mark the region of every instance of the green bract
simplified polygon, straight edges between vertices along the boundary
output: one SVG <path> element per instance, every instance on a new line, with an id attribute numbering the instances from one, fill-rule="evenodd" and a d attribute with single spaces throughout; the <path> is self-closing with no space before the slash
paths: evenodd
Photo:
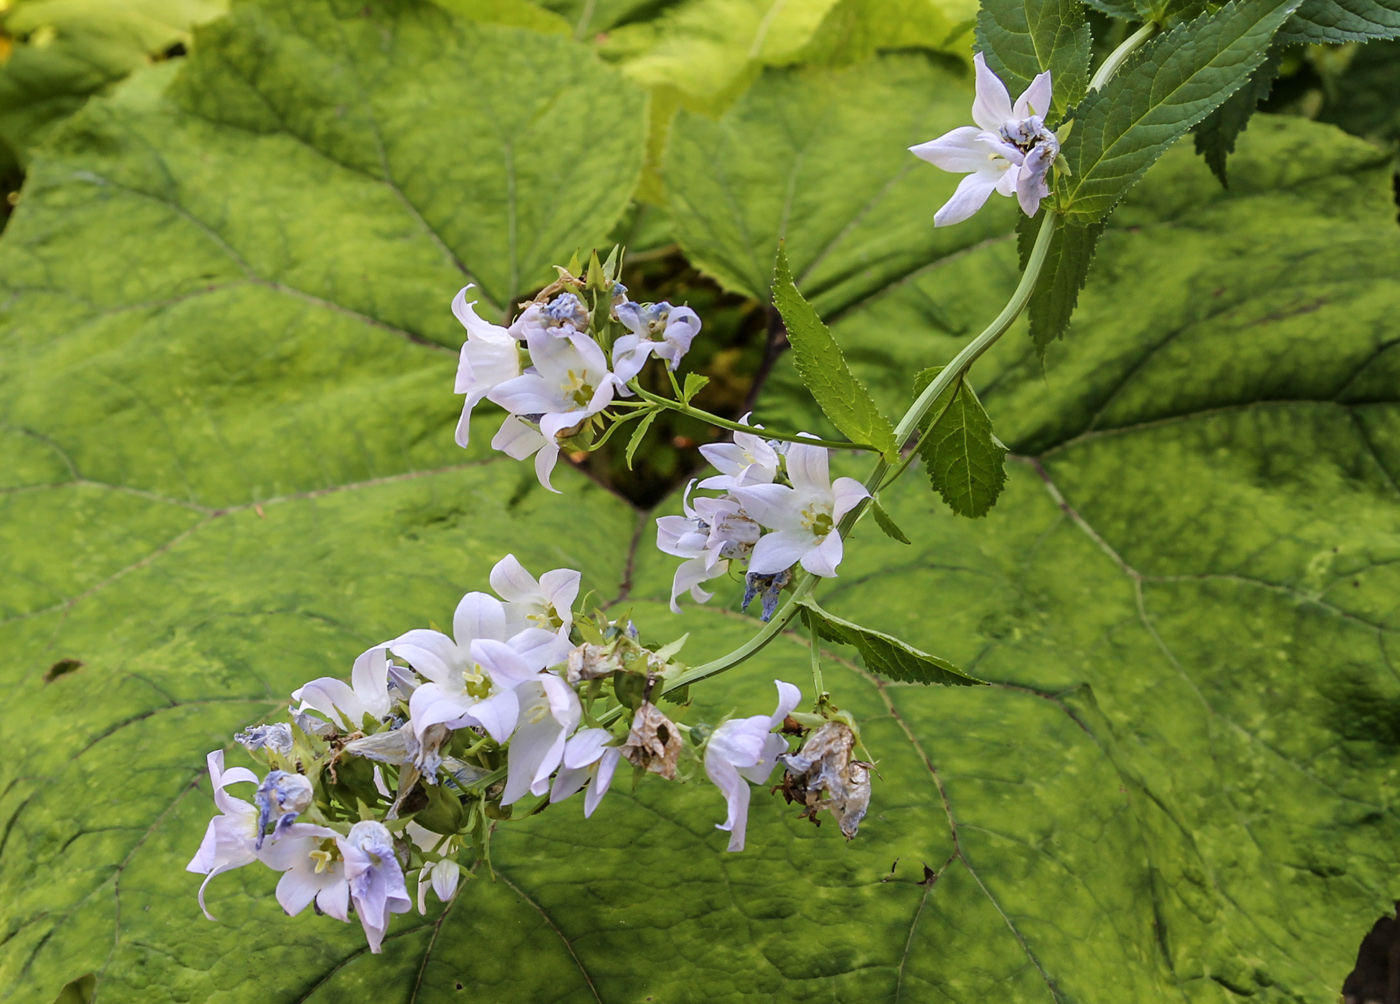
<path id="1" fill-rule="evenodd" d="M 1018 330 L 991 349 L 971 381 L 1010 451 L 1005 489 L 983 520 L 954 519 L 914 476 L 879 494 L 910 545 L 858 526 L 836 579 L 818 587 L 827 687 L 878 762 L 870 813 L 850 845 L 756 789 L 745 854 L 724 855 L 723 801 L 703 785 L 618 787 L 588 823 L 575 801 L 507 825 L 450 906 L 396 919 L 381 956 L 370 956 L 356 927 L 278 910 L 268 871 L 231 872 L 210 886 L 215 924 L 199 916 L 188 862 L 212 811 L 202 757 L 246 725 L 282 715 L 291 689 L 319 675 L 345 676 L 356 653 L 407 628 L 449 623 L 453 604 L 508 550 L 534 569 L 568 565 L 652 641 L 689 633 L 684 657 L 698 666 L 754 636 L 733 582 L 677 620 L 666 611 L 674 560 L 653 550 L 653 514 L 561 469 L 562 500 L 540 490 L 529 467 L 483 456 L 498 415 L 482 406 L 469 454 L 453 446 L 455 349 L 464 335 L 446 307 L 460 285 L 477 282 L 482 315 L 498 318 L 579 248 L 602 245 L 636 187 L 648 138 L 644 95 L 579 41 L 460 19 L 435 6 L 243 4 L 199 36 L 187 64 L 144 72 L 76 117 L 40 152 L 0 249 L 0 637 L 6 652 L 0 769 L 0 991 L 17 1002 L 85 994 L 92 972 L 102 1004 L 196 1001 L 837 1001 L 1332 1002 L 1363 930 L 1400 892 L 1395 793 L 1400 495 L 1400 278 L 1387 152 L 1318 125 L 1262 117 L 1242 138 L 1229 193 L 1184 149 L 1168 153 L 1109 219 L 1071 338 L 1045 356 Z M 663 172 L 682 250 L 732 289 L 766 299 L 773 249 L 786 236 L 796 279 L 879 409 L 898 412 L 918 371 L 947 362 L 1005 303 L 1019 272 L 1009 203 L 941 232 L 930 221 L 956 180 L 918 165 L 903 148 L 965 123 L 971 96 L 957 74 L 909 53 L 830 72 L 769 71 L 719 119 L 679 115 Z M 808 687 L 808 633 L 786 632 L 723 681 L 690 687 L 696 726 L 771 708 L 774 677 Z M 760 396 L 756 417 L 772 426 L 834 434 L 785 359 Z M 962 671 L 988 686 L 928 687 L 879 678 L 888 675 Z"/>

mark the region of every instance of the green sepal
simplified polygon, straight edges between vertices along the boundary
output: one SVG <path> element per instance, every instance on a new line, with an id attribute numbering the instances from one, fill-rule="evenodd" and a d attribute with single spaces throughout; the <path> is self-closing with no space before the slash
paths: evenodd
<path id="1" fill-rule="evenodd" d="M 646 413 L 634 431 L 625 452 L 625 462 L 630 471 L 633 466 L 634 456 L 650 426 L 654 421 L 658 413 L 657 411 L 651 411 Z"/>

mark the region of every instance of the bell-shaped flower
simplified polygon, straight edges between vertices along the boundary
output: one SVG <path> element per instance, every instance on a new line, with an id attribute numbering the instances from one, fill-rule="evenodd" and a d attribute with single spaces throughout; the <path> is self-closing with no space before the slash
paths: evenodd
<path id="1" fill-rule="evenodd" d="M 395 854 L 392 833 L 380 823 L 370 819 L 353 824 L 347 836 L 338 839 L 351 898 L 365 933 L 371 952 L 379 954 L 392 914 L 408 912 L 412 905 L 408 895 L 402 868 Z"/>
<path id="2" fill-rule="evenodd" d="M 786 740 L 773 732 L 802 699 L 799 688 L 782 681 L 774 681 L 778 691 L 778 704 L 773 714 L 726 721 L 717 727 L 707 743 L 704 758 L 706 774 L 725 796 L 728 808 L 726 820 L 716 828 L 732 833 L 727 850 L 734 852 L 744 849 L 750 793 L 747 781 L 759 785 L 766 783 L 780 755 L 788 752 Z"/>
<path id="3" fill-rule="evenodd" d="M 250 770 L 241 766 L 224 770 L 224 755 L 222 750 L 210 752 L 206 757 L 215 804 L 220 814 L 211 820 L 198 850 L 185 870 L 206 876 L 198 892 L 199 906 L 209 920 L 215 919 L 205 905 L 205 890 L 214 876 L 256 861 L 259 811 L 255 806 L 226 792 L 226 785 L 243 782 L 258 783 L 258 777 Z"/>
<path id="4" fill-rule="evenodd" d="M 471 410 L 495 387 L 522 374 L 519 343 L 509 330 L 482 320 L 474 310 L 475 301 L 467 302 L 466 295 L 471 286 L 467 286 L 458 292 L 452 303 L 452 312 L 467 331 L 467 340 L 461 347 L 454 393 L 467 395 L 456 431 L 456 442 L 465 449 L 469 444 Z"/>
<path id="5" fill-rule="evenodd" d="M 342 731 L 353 731 L 359 728 L 365 716 L 380 719 L 387 714 L 391 706 L 388 690 L 388 660 L 385 645 L 379 645 L 364 652 L 354 662 L 351 685 L 335 678 L 318 678 L 293 692 L 292 699 L 301 702 L 297 714 L 313 709 L 330 717 Z"/>
<path id="6" fill-rule="evenodd" d="M 543 454 L 543 460 L 537 460 L 536 471 L 542 485 L 554 492 L 549 479 L 558 454 L 557 438 L 608 406 L 613 400 L 617 384 L 601 348 L 587 335 L 575 334 L 560 338 L 547 333 L 530 335 L 528 342 L 532 365 L 524 374 L 494 387 L 487 395 L 488 399 L 506 409 L 513 416 L 527 416 L 538 425 L 538 439 L 521 434 L 516 425 L 504 426 L 493 440 L 493 446 L 516 459 L 522 459 L 537 451 Z"/>
<path id="7" fill-rule="evenodd" d="M 667 302 L 643 305 L 628 301 L 615 306 L 615 314 L 630 333 L 617 339 L 613 346 L 613 361 L 616 377 L 620 384 L 625 384 L 639 373 L 649 356 L 653 354 L 667 361 L 670 370 L 675 371 L 703 325 L 694 310 L 688 307 L 673 307 Z M 652 337 L 660 333 L 660 340 Z"/>
<path id="8" fill-rule="evenodd" d="M 590 817 L 609 789 L 614 773 L 622 754 L 619 746 L 608 744 L 614 741 L 613 735 L 605 729 L 589 728 L 576 733 L 566 741 L 561 765 L 550 792 L 550 803 L 562 801 L 588 785 L 584 803 L 584 818 Z"/>
<path id="9" fill-rule="evenodd" d="M 731 493 L 742 505 L 748 516 L 775 532 L 765 534 L 754 546 L 748 572 L 758 575 L 773 575 L 799 562 L 808 572 L 825 577 L 834 577 L 843 555 L 842 539 L 836 528 L 842 518 L 870 493 L 864 486 L 853 478 L 841 477 L 832 482 L 829 476 L 827 450 L 821 447 L 794 444 L 787 452 L 786 465 L 791 487 L 773 484 L 733 489 Z"/>
<path id="10" fill-rule="evenodd" d="M 258 855 L 259 860 L 273 869 L 283 873 L 276 888 L 277 900 L 287 914 L 294 916 L 314 901 L 321 912 L 342 921 L 348 920 L 350 889 L 338 841 L 339 834 L 327 827 L 302 823 L 293 823 L 274 841 L 262 848 Z"/>
<path id="11" fill-rule="evenodd" d="M 412 692 L 409 704 L 413 735 L 422 743 L 427 728 L 443 723 L 449 728 L 496 725 L 503 716 L 515 717 L 515 700 L 508 687 L 499 687 L 473 654 L 473 645 L 481 640 L 504 644 L 509 637 L 511 651 L 526 664 L 529 672 L 536 672 L 567 657 L 569 644 L 556 633 L 532 627 L 509 633 L 507 607 L 497 598 L 481 592 L 468 592 L 460 601 L 453 615 L 453 637 L 431 629 L 413 629 L 388 644 L 392 651 L 412 665 L 427 681 Z"/>
<path id="12" fill-rule="evenodd" d="M 528 794 L 543 795 L 548 791 L 550 777 L 561 765 L 567 739 L 577 727 L 582 716 L 582 709 L 578 696 L 570 686 L 557 675 L 546 673 L 525 681 L 515 688 L 519 711 L 518 724 L 508 747 L 507 774 L 501 804 L 509 805 Z"/>
<path id="13" fill-rule="evenodd" d="M 673 578 L 670 606 L 673 613 L 680 614 L 679 597 L 687 591 L 697 603 L 704 603 L 713 597 L 713 593 L 702 588 L 704 581 L 726 574 L 729 562 L 718 559 L 718 552 L 708 548 L 711 528 L 689 501 L 690 492 L 696 484 L 693 480 L 687 487 L 682 500 L 684 515 L 670 515 L 657 518 L 657 547 L 664 553 L 685 559 L 677 569 Z"/>
<path id="14" fill-rule="evenodd" d="M 734 432 L 732 443 L 719 443 L 702 445 L 699 452 L 721 473 L 702 480 L 698 486 L 702 489 L 726 490 L 736 487 L 773 482 L 779 468 L 779 455 L 772 445 L 760 436 L 752 433 Z M 746 414 L 739 421 L 747 425 L 750 415 Z"/>
<path id="15" fill-rule="evenodd" d="M 553 632 L 566 639 L 574 622 L 572 607 L 578 596 L 581 578 L 580 571 L 560 568 L 543 573 L 537 581 L 512 554 L 508 554 L 492 568 L 489 579 L 491 587 L 506 603 L 506 629 L 510 635 L 531 627 Z"/>
<path id="16" fill-rule="evenodd" d="M 1015 194 L 1025 215 L 1033 216 L 1048 193 L 1047 174 L 1060 152 L 1058 137 L 1043 125 L 1053 97 L 1050 71 L 1038 74 L 1013 106 L 1006 88 L 979 53 L 974 56 L 976 91 L 971 115 L 977 126 L 961 126 L 931 141 L 911 147 L 910 152 L 944 170 L 967 174 L 949 200 L 934 216 L 935 227 L 963 222 L 984 205 L 993 190 L 1007 197 Z"/>

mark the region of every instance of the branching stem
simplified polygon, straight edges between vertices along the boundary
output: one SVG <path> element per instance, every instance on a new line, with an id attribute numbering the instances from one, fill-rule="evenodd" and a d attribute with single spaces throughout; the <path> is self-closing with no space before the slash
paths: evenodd
<path id="1" fill-rule="evenodd" d="M 877 453 L 881 452 L 878 448 L 870 445 L 778 433 L 731 421 L 679 401 L 666 398 L 644 390 L 634 382 L 631 386 L 646 402 L 684 414 L 724 429 L 761 435 L 765 439 L 819 446 L 834 449 L 867 451 Z"/>
<path id="2" fill-rule="evenodd" d="M 1102 87 L 1117 71 L 1130 55 L 1155 34 L 1158 26 L 1150 20 L 1131 35 L 1112 52 L 1094 74 L 1088 86 L 1090 92 Z"/>

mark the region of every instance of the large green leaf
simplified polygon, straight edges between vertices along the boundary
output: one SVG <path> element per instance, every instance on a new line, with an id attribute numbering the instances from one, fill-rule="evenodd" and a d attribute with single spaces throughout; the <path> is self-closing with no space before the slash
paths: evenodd
<path id="1" fill-rule="evenodd" d="M 1151 40 L 1108 83 L 1090 95 L 1076 113 L 1076 126 L 1064 145 L 1064 156 L 1076 173 L 1063 186 L 1060 205 L 1070 219 L 1085 224 L 1102 221 L 1147 168 L 1183 134 L 1245 84 L 1264 59 L 1272 36 L 1297 6 L 1297 0 L 1232 0 L 1215 13 L 1206 13 Z"/>
<path id="2" fill-rule="evenodd" d="M 164 55 L 172 47 L 189 44 L 191 27 L 216 17 L 227 8 L 226 0 L 20 0 L 12 5 L 0 6 L 0 28 L 19 40 L 7 56 L 0 56 L 0 150 L 6 149 L 21 165 L 27 161 L 28 151 L 95 93 Z"/>
<path id="3" fill-rule="evenodd" d="M 585 87 L 588 147 L 597 157 L 520 160 L 521 282 L 598 236 L 635 175 L 641 104 L 573 45 L 524 33 L 468 28 L 404 3 L 386 15 L 357 1 L 333 19 L 317 4 L 245 9 L 197 50 L 172 100 L 151 73 L 81 115 L 40 159 L 0 248 L 0 463 L 6 715 L 0 718 L 0 986 L 9 1000 L 50 1002 L 71 980 L 96 971 L 101 1004 L 195 1001 L 611 1002 L 708 1000 L 1226 1002 L 1233 996 L 1332 1004 L 1361 934 L 1396 894 L 1394 610 L 1397 581 L 1397 248 L 1383 153 L 1315 124 L 1258 119 L 1240 145 L 1235 188 L 1225 194 L 1185 149 L 1168 156 L 1117 213 L 1079 312 L 1080 331 L 1040 370 L 1029 341 L 1011 334 L 974 371 L 999 431 L 1021 457 L 994 512 L 975 523 L 940 516 L 914 475 L 881 497 L 915 543 L 907 547 L 862 526 L 819 601 L 834 614 L 946 655 L 993 686 L 933 689 L 884 683 L 833 656 L 824 679 L 879 761 L 872 812 L 851 845 L 756 790 L 746 853 L 724 855 L 723 801 L 705 784 L 618 786 L 588 823 L 571 802 L 499 829 L 492 862 L 445 911 L 397 918 L 383 956 L 370 956 L 356 928 L 278 910 L 267 870 L 222 875 L 210 889 L 218 925 L 199 917 L 187 861 L 212 811 L 201 759 L 240 726 L 278 712 L 297 683 L 346 670 L 363 645 L 449 614 L 506 549 L 537 570 L 570 563 L 601 596 L 626 600 L 648 639 L 691 634 L 684 656 L 698 662 L 752 636 L 734 591 L 675 619 L 665 609 L 674 561 L 653 551 L 649 517 L 562 469 L 563 499 L 540 492 L 527 465 L 482 459 L 486 414 L 467 459 L 451 444 L 454 323 L 444 307 L 468 268 L 498 302 L 514 288 L 484 171 L 501 146 L 474 133 L 485 80 L 502 78 L 504 132 L 528 152 L 537 118 Z M 931 212 L 957 181 L 884 154 L 962 123 L 971 95 L 907 57 L 838 77 L 854 96 L 878 96 L 849 151 L 825 133 L 826 172 L 794 170 L 789 158 L 741 189 L 747 207 L 791 205 L 790 215 L 755 213 L 754 232 L 827 235 L 832 247 L 804 263 L 852 363 L 884 406 L 907 401 L 910 372 L 945 359 L 995 312 L 1015 281 L 1016 254 L 1006 211 L 931 235 Z M 806 641 L 799 631 L 721 681 L 695 686 L 691 723 L 770 710 L 774 676 L 806 686 Z M 735 140 L 782 108 L 774 95 L 828 82 L 784 73 L 718 127 Z M 786 370 L 763 395 L 758 417 L 802 416 Z M 538 206 L 583 213 L 561 252 Z"/>
<path id="4" fill-rule="evenodd" d="M 1280 40 L 1287 43 L 1318 43 L 1333 44 L 1374 39 L 1392 39 L 1400 36 L 1400 4 L 1393 0 L 1303 0 L 1296 14 L 1285 25 L 1279 34 Z"/>

